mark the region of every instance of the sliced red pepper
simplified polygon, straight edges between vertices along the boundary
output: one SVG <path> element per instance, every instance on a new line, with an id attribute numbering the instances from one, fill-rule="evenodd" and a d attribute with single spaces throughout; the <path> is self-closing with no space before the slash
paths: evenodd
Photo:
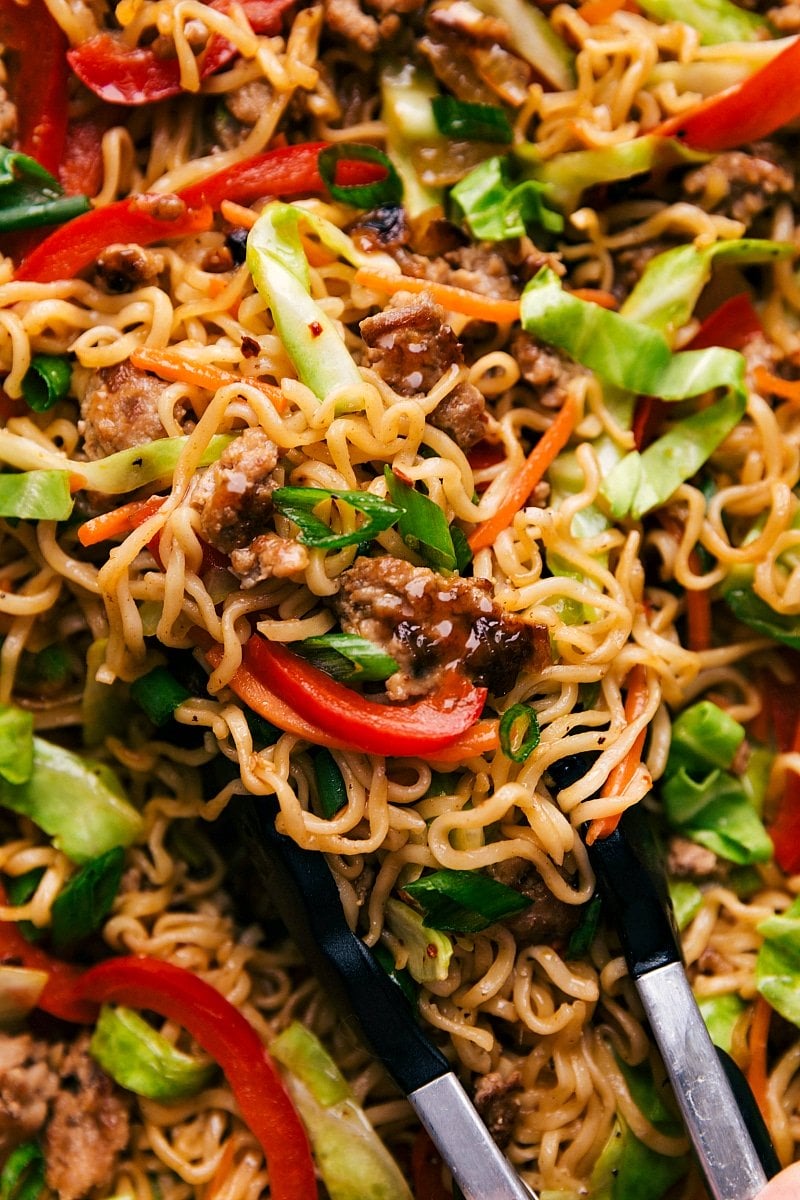
<path id="1" fill-rule="evenodd" d="M 221 1067 L 237 1101 L 243 1118 L 264 1150 L 268 1162 L 271 1200 L 312 1200 L 318 1192 L 307 1135 L 273 1063 L 258 1034 L 243 1015 L 213 987 L 182 967 L 151 958 L 133 956 L 106 960 L 84 972 L 74 987 L 77 1000 L 94 1004 L 115 1003 L 149 1010 L 180 1024 Z"/>
<path id="2" fill-rule="evenodd" d="M 217 211 L 224 199 L 245 205 L 265 196 L 288 196 L 325 193 L 326 188 L 317 166 L 320 151 L 327 145 L 323 141 L 278 147 L 233 165 L 181 190 L 180 196 L 192 207 L 208 203 Z M 386 172 L 380 165 L 360 160 L 344 161 L 337 163 L 337 184 L 348 186 L 371 183 L 383 178 Z"/>
<path id="3" fill-rule="evenodd" d="M 75 986 L 81 974 L 80 969 L 51 956 L 23 936 L 16 922 L 0 921 L 0 963 L 7 965 L 17 965 L 47 973 L 48 979 L 38 1001 L 38 1007 L 48 1014 L 64 1020 L 81 1023 L 90 1023 L 97 1017 L 96 1005 L 75 995 Z M 0 904 L 7 904 L 6 892 L 0 884 Z"/>
<path id="4" fill-rule="evenodd" d="M 774 821 L 768 831 L 774 846 L 775 858 L 782 870 L 789 874 L 797 873 L 800 869 L 800 775 L 792 771 L 786 774 L 783 793 L 780 799 Z M 798 719 L 791 744 L 787 749 L 800 753 L 800 719 Z"/>
<path id="5" fill-rule="evenodd" d="M 416 1135 L 412 1149 L 412 1174 L 415 1200 L 452 1200 L 452 1191 L 443 1184 L 443 1160 L 427 1132 L 423 1129 Z"/>
<path id="6" fill-rule="evenodd" d="M 166 239 L 182 237 L 207 231 L 212 226 L 213 214 L 208 206 L 195 209 L 185 206 L 172 220 L 157 216 L 160 204 L 166 206 L 174 197 L 162 195 L 143 195 L 132 197 L 86 213 L 55 230 L 24 259 L 15 273 L 16 279 L 44 282 L 74 278 L 77 273 L 94 260 L 105 247 L 114 242 L 135 242 L 143 246 Z"/>
<path id="7" fill-rule="evenodd" d="M 124 119 L 123 110 L 115 106 L 104 104 L 98 106 L 84 116 L 70 121 L 67 131 L 63 157 L 58 170 L 59 181 L 68 195 L 84 194 L 93 198 L 102 187 L 103 175 L 102 140 L 104 133 L 115 124 L 121 124 Z"/>
<path id="8" fill-rule="evenodd" d="M 741 350 L 748 340 L 755 335 L 764 333 L 763 325 L 747 293 L 743 292 L 731 297 L 711 313 L 703 322 L 692 340 L 685 349 L 698 350 L 716 346 L 737 350 Z"/>
<path id="9" fill-rule="evenodd" d="M 53 174 L 57 174 L 62 155 L 67 126 L 67 39 L 42 0 L 26 0 L 25 4 L 10 0 L 0 0 L 0 40 L 11 54 L 12 95 L 16 98 L 18 115 L 17 145 L 22 152 L 32 157 Z"/>
<path id="10" fill-rule="evenodd" d="M 742 83 L 704 101 L 692 110 L 669 119 L 655 129 L 654 133 L 675 138 L 693 149 L 717 152 L 733 148 L 768 136 L 800 115 L 800 39 L 797 39 Z"/>
<path id="11" fill-rule="evenodd" d="M 279 643 L 270 642 L 256 633 L 245 645 L 243 660 L 246 668 L 278 694 L 305 720 L 332 737 L 343 740 L 362 752 L 393 756 L 432 756 L 456 742 L 480 717 L 488 690 L 476 687 L 456 671 L 447 672 L 436 690 L 417 702 L 404 705 L 389 705 L 376 702 L 339 683 Z"/>
<path id="12" fill-rule="evenodd" d="M 67 58 L 70 65 L 83 84 L 107 103 L 134 106 L 154 102 L 178 95 L 182 92 L 179 59 L 159 57 L 150 47 L 128 46 L 117 34 L 102 32 L 68 51 Z M 281 32 L 283 13 L 294 4 L 294 0 L 243 0 L 242 6 L 254 31 L 272 36 Z M 237 48 L 225 38 L 213 32 L 196 62 L 201 81 L 230 62 L 238 53 Z M 211 0 L 208 7 L 226 13 L 230 7 L 230 0 Z"/>
<path id="13" fill-rule="evenodd" d="M 637 398 L 632 425 L 632 431 L 636 450 L 641 452 L 654 440 L 659 426 L 667 409 L 667 405 L 664 401 L 657 397 L 643 395 Z"/>

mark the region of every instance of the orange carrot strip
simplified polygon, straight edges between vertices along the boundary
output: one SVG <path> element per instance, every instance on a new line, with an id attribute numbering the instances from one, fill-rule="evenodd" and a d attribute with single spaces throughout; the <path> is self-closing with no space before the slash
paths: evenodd
<path id="1" fill-rule="evenodd" d="M 158 511 L 165 502 L 166 497 L 154 495 L 144 500 L 130 502 L 110 512 L 99 515 L 86 521 L 78 528 L 77 535 L 82 545 L 88 547 L 118 537 L 126 535 L 137 528 Z"/>
<path id="2" fill-rule="evenodd" d="M 220 208 L 221 214 L 225 220 L 229 221 L 233 225 L 249 229 L 254 225 L 258 217 L 258 213 L 251 209 L 229 200 L 222 200 Z"/>
<path id="3" fill-rule="evenodd" d="M 312 743 L 334 749 L 351 750 L 350 743 L 327 734 L 305 719 L 245 667 L 241 666 L 232 677 L 228 686 L 246 705 L 272 724 L 285 731 Z M 438 752 L 435 757 L 435 763 L 456 763 L 494 751 L 499 746 L 498 720 L 485 719 L 478 722 L 453 744 Z M 223 657 L 222 647 L 215 643 L 206 649 L 205 656 L 212 667 L 218 667 Z"/>
<path id="4" fill-rule="evenodd" d="M 764 367 L 760 365 L 755 368 L 754 376 L 755 382 L 760 391 L 774 394 L 795 403 L 800 403 L 800 380 L 792 381 L 781 378 L 771 373 Z"/>
<path id="5" fill-rule="evenodd" d="M 361 267 L 355 274 L 355 282 L 372 290 L 392 295 L 401 291 L 417 294 L 428 292 L 437 302 L 450 311 L 500 324 L 509 324 L 518 320 L 520 315 L 520 301 L 489 297 L 461 288 L 404 275 L 384 275 Z"/>
<path id="6" fill-rule="evenodd" d="M 710 589 L 686 589 L 686 606 L 688 641 L 689 649 L 696 652 L 710 649 L 712 642 L 711 600 Z M 697 574 L 701 568 L 699 555 L 696 549 L 689 554 L 689 566 Z"/>
<path id="7" fill-rule="evenodd" d="M 475 527 L 468 540 L 473 551 L 492 545 L 498 535 L 510 525 L 515 515 L 522 507 L 533 489 L 541 480 L 545 472 L 560 451 L 566 444 L 577 421 L 578 411 L 576 403 L 572 397 L 568 396 L 563 406 L 550 426 L 539 439 L 516 478 L 511 482 L 503 502 L 493 516 Z"/>
<path id="8" fill-rule="evenodd" d="M 227 1182 L 234 1168 L 236 1154 L 239 1144 L 239 1138 L 234 1134 L 226 1142 L 219 1159 L 218 1164 L 205 1192 L 204 1200 L 213 1200 Z"/>
<path id="9" fill-rule="evenodd" d="M 587 0 L 577 8 L 577 14 L 588 23 L 594 25 L 605 23 L 618 11 L 626 6 L 626 0 Z"/>
<path id="10" fill-rule="evenodd" d="M 279 388 L 263 381 L 244 377 L 207 363 L 191 361 L 179 352 L 172 350 L 160 350 L 142 347 L 132 353 L 130 361 L 137 368 L 155 373 L 162 379 L 182 382 L 214 391 L 223 386 L 246 383 L 256 387 L 263 392 L 279 413 L 285 408 L 285 400 Z"/>
<path id="11" fill-rule="evenodd" d="M 601 790 L 601 797 L 621 794 L 631 781 L 640 762 L 647 730 L 645 726 L 640 732 L 627 754 L 612 770 Z M 628 725 L 639 718 L 645 710 L 648 698 L 648 692 L 646 672 L 643 664 L 636 664 L 629 673 L 625 707 L 625 717 Z M 593 819 L 586 836 L 587 843 L 591 845 L 595 840 L 607 837 L 614 831 L 619 821 L 621 812 L 610 816 Z"/>
<path id="12" fill-rule="evenodd" d="M 576 288 L 570 290 L 570 294 L 582 300 L 595 303 L 604 308 L 612 310 L 618 309 L 619 303 L 617 299 L 612 293 L 600 288 Z"/>
<path id="13" fill-rule="evenodd" d="M 762 1115 L 766 1120 L 768 1116 L 767 1089 L 768 1082 L 767 1069 L 767 1047 L 772 1008 L 760 993 L 755 1002 L 749 1040 L 750 1061 L 747 1073 L 747 1079 Z"/>

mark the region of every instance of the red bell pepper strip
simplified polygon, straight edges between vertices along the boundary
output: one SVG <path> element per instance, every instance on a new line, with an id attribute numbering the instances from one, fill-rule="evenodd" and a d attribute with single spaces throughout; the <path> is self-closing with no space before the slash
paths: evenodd
<path id="1" fill-rule="evenodd" d="M 42 0 L 28 0 L 23 4 L 10 0 L 0 0 L 0 42 L 13 53 L 12 92 L 17 101 L 18 117 L 17 145 L 19 150 L 32 157 L 53 174 L 57 174 L 62 155 L 67 126 L 67 39 Z"/>
<path id="2" fill-rule="evenodd" d="M 766 137 L 800 115 L 800 39 L 797 39 L 742 83 L 704 101 L 687 113 L 679 114 L 662 123 L 653 132 L 662 136 L 673 137 L 692 149 L 716 152 L 733 148 Z"/>
<path id="3" fill-rule="evenodd" d="M 276 1069 L 255 1028 L 215 988 L 182 967 L 148 957 L 131 956 L 106 960 L 84 972 L 75 985 L 75 999 L 95 1004 L 112 1003 L 147 1009 L 182 1025 L 206 1052 L 220 1065 L 238 1103 L 243 1119 L 263 1148 L 268 1162 L 271 1200 L 313 1200 L 317 1195 L 315 1173 L 306 1133 Z"/>
<path id="4" fill-rule="evenodd" d="M 212 226 L 213 214 L 208 206 L 195 209 L 179 205 L 174 220 L 159 215 L 175 197 L 154 194 L 134 196 L 84 214 L 57 229 L 26 256 L 15 273 L 15 279 L 43 282 L 74 278 L 77 273 L 94 260 L 105 247 L 114 242 L 135 242 L 143 246 L 159 241 L 207 231 Z"/>
<path id="5" fill-rule="evenodd" d="M 486 699 L 487 689 L 476 687 L 455 671 L 448 672 L 439 687 L 423 699 L 407 705 L 390 705 L 378 703 L 341 684 L 279 643 L 271 642 L 257 634 L 250 638 L 244 649 L 243 660 L 247 669 L 283 698 L 299 716 L 326 734 L 344 741 L 361 752 L 393 756 L 432 756 L 456 742 L 480 717 Z"/>
<path id="6" fill-rule="evenodd" d="M 288 196 L 325 193 L 326 188 L 317 166 L 319 153 L 328 143 L 316 142 L 279 147 L 235 164 L 181 190 L 179 194 L 191 208 L 207 203 L 217 211 L 224 199 L 245 205 L 265 196 Z M 337 164 L 337 184 L 349 186 L 374 182 L 383 178 L 386 172 L 380 165 L 362 160 L 343 161 Z"/>
<path id="7" fill-rule="evenodd" d="M 162 100 L 182 93 L 179 59 L 159 57 L 150 47 L 128 46 L 115 33 L 101 32 L 66 53 L 69 64 L 82 83 L 103 100 L 116 104 L 135 106 Z M 283 14 L 295 0 L 243 0 L 242 6 L 254 31 L 272 36 L 281 32 Z M 201 81 L 230 62 L 238 53 L 237 48 L 225 38 L 213 32 L 196 62 Z M 211 0 L 208 7 L 226 13 L 230 6 L 229 0 Z"/>
<path id="8" fill-rule="evenodd" d="M 427 1132 L 423 1129 L 416 1135 L 412 1149 L 411 1166 L 415 1200 L 452 1200 L 452 1190 L 444 1185 L 443 1178 L 443 1160 Z"/>
<path id="9" fill-rule="evenodd" d="M 788 874 L 800 872 L 800 775 L 792 771 L 786 774 L 783 792 L 780 798 L 774 820 L 768 831 L 773 842 L 776 862 Z M 790 751 L 800 754 L 800 717 L 798 717 L 790 745 L 783 741 L 779 747 L 782 751 Z M 796 691 L 792 699 L 796 700 Z"/>
<path id="10" fill-rule="evenodd" d="M 90 1023 L 96 1018 L 96 1006 L 77 996 L 74 989 L 81 972 L 79 968 L 54 958 L 25 938 L 14 921 L 0 921 L 0 963 L 7 965 L 20 965 L 30 969 L 47 972 L 48 979 L 37 1003 L 39 1008 L 51 1015 L 64 1020 L 81 1023 Z M 4 889 L 0 884 L 0 904 L 4 905 L 8 902 Z"/>
<path id="11" fill-rule="evenodd" d="M 84 194 L 92 198 L 99 192 L 103 181 L 102 137 L 115 124 L 121 124 L 124 119 L 122 110 L 116 106 L 105 104 L 99 105 L 86 115 L 71 121 L 68 126 L 62 160 L 58 169 L 58 178 L 65 192 L 70 195 Z"/>

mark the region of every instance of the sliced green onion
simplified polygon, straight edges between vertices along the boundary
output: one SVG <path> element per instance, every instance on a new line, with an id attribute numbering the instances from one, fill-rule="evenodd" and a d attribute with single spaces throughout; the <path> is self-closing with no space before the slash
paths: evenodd
<path id="1" fill-rule="evenodd" d="M 473 560 L 473 555 L 466 536 L 461 528 L 453 522 L 449 525 L 449 530 L 454 550 L 456 561 L 456 569 L 459 574 L 463 575 Z"/>
<path id="2" fill-rule="evenodd" d="M 514 134 L 506 113 L 500 106 L 462 101 L 450 95 L 440 95 L 432 99 L 433 112 L 438 130 L 444 135 L 465 140 L 475 140 L 506 144 L 511 143 Z"/>
<path id="3" fill-rule="evenodd" d="M 130 688 L 131 697 L 156 726 L 163 726 L 171 719 L 176 708 L 191 697 L 191 693 L 182 684 L 178 682 L 166 667 L 158 666 L 145 675 L 134 681 Z"/>
<path id="4" fill-rule="evenodd" d="M 120 886 L 124 861 L 124 849 L 118 845 L 85 864 L 67 883 L 54 901 L 51 911 L 51 934 L 54 946 L 60 952 L 69 949 L 99 928 L 111 908 Z"/>
<path id="5" fill-rule="evenodd" d="M 539 745 L 540 733 L 536 712 L 531 706 L 523 703 L 516 703 L 501 716 L 499 728 L 500 745 L 503 753 L 517 763 L 525 762 L 532 752 Z"/>
<path id="6" fill-rule="evenodd" d="M 71 493 L 69 472 L 61 470 L 33 470 L 14 474 L 6 473 L 0 474 L 0 516 L 31 520 L 49 520 L 62 521 L 68 519 L 72 512 L 74 502 Z"/>
<path id="7" fill-rule="evenodd" d="M 30 869 L 20 876 L 6 877 L 5 887 L 8 903 L 16 908 L 28 903 L 34 895 L 45 872 L 43 867 Z M 30 942 L 36 942 L 44 936 L 45 929 L 35 926 L 32 921 L 25 920 L 16 922 L 16 929 Z"/>
<path id="8" fill-rule="evenodd" d="M 33 732 L 34 728 L 33 713 L 14 705 L 0 705 L 0 776 L 11 784 L 21 784 L 29 780 L 33 772 L 34 750 Z"/>
<path id="9" fill-rule="evenodd" d="M 340 682 L 381 682 L 396 672 L 399 666 L 394 659 L 369 640 L 353 635 L 341 633 L 333 633 L 305 639 L 292 644 L 292 649 Z"/>
<path id="10" fill-rule="evenodd" d="M 0 1174 L 0 1200 L 37 1200 L 45 1187 L 45 1162 L 42 1150 L 37 1142 L 31 1141 L 19 1146 L 11 1152 Z"/>
<path id="11" fill-rule="evenodd" d="M 90 210 L 91 206 L 87 197 L 83 195 L 70 196 L 54 195 L 18 184 L 3 189 L 0 206 L 0 232 L 4 233 L 13 231 L 65 223 Z"/>
<path id="12" fill-rule="evenodd" d="M 347 790 L 342 774 L 331 752 L 326 747 L 319 747 L 311 754 L 320 805 L 325 819 L 332 819 L 347 803 Z"/>
<path id="13" fill-rule="evenodd" d="M 414 982 L 409 973 L 405 969 L 397 967 L 392 953 L 382 942 L 372 947 L 372 953 L 380 965 L 386 972 L 391 980 L 400 988 L 408 1002 L 415 1008 L 418 1000 L 418 993 Z"/>
<path id="14" fill-rule="evenodd" d="M 431 499 L 403 480 L 387 466 L 383 472 L 392 501 L 402 512 L 398 522 L 398 530 L 406 545 L 418 552 L 428 565 L 437 570 L 455 571 L 457 564 L 457 558 L 450 530 L 444 513 Z"/>
<path id="15" fill-rule="evenodd" d="M 45 412 L 68 394 L 71 378 L 70 360 L 62 356 L 40 354 L 33 357 L 29 368 L 22 379 L 22 393 L 29 407 L 37 412 Z"/>
<path id="16" fill-rule="evenodd" d="M 477 932 L 498 921 L 520 912 L 531 905 L 531 900 L 517 891 L 488 876 L 476 872 L 444 869 L 432 873 L 404 886 L 403 890 L 421 910 L 424 925 L 430 929 L 452 932 Z"/>
<path id="17" fill-rule="evenodd" d="M 702 894 L 698 886 L 690 880 L 677 879 L 668 881 L 669 895 L 678 929 L 682 931 L 687 928 L 699 911 L 702 905 Z"/>
<path id="18" fill-rule="evenodd" d="M 283 487 L 275 490 L 271 497 L 277 511 L 292 520 L 300 529 L 299 541 L 307 546 L 324 549 L 336 549 L 368 541 L 398 521 L 402 514 L 402 509 L 371 493 L 358 491 L 335 491 L 328 489 L 308 487 Z M 358 529 L 346 534 L 335 534 L 324 522 L 314 515 L 312 510 L 322 502 L 333 500 L 346 503 L 367 517 L 366 522 Z"/>
<path id="19" fill-rule="evenodd" d="M 282 735 L 284 731 L 280 729 L 251 710 L 247 709 L 243 711 L 250 732 L 253 744 L 253 749 L 257 752 L 276 743 Z"/>
<path id="20" fill-rule="evenodd" d="M 319 172 L 329 192 L 334 199 L 354 207 L 367 209 L 386 204 L 398 203 L 402 200 L 403 188 L 401 180 L 392 162 L 383 152 L 372 146 L 352 143 L 339 143 L 327 147 L 320 152 L 318 159 Z M 386 170 L 386 178 L 367 184 L 344 185 L 336 183 L 336 166 L 342 161 L 363 161 L 376 163 Z"/>
<path id="21" fill-rule="evenodd" d="M 600 896 L 597 892 L 588 903 L 583 906 L 579 923 L 571 935 L 567 949 L 567 959 L 573 959 L 583 958 L 588 954 L 597 932 L 602 909 L 602 901 Z"/>

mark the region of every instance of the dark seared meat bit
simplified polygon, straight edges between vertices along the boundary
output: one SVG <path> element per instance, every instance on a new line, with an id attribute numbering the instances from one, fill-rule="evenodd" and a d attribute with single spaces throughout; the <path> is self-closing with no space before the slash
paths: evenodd
<path id="1" fill-rule="evenodd" d="M 401 26 L 400 19 L 396 12 L 388 11 L 378 18 L 363 10 L 357 0 L 325 0 L 325 17 L 327 30 L 354 44 L 358 49 L 368 53 L 375 51 L 379 44 L 388 40 L 398 32 Z M 417 6 L 417 0 L 412 0 L 413 5 Z"/>
<path id="2" fill-rule="evenodd" d="M 754 148 L 754 154 L 738 150 L 718 154 L 709 162 L 691 171 L 684 177 L 682 186 L 685 193 L 706 211 L 723 214 L 749 226 L 758 215 L 774 206 L 776 201 L 791 194 L 794 187 L 794 176 L 791 170 L 773 159 L 770 146 L 765 144 Z"/>
<path id="3" fill-rule="evenodd" d="M 463 451 L 467 451 L 486 436 L 489 424 L 489 416 L 486 410 L 485 398 L 478 388 L 468 382 L 461 382 L 445 397 L 436 406 L 429 416 L 430 423 L 445 432 Z"/>
<path id="4" fill-rule="evenodd" d="M 387 204 L 371 210 L 366 213 L 353 225 L 347 231 L 358 247 L 366 252 L 378 250 L 389 251 L 408 245 L 409 231 L 404 206 L 397 204 Z"/>
<path id="5" fill-rule="evenodd" d="M 537 869 L 531 862 L 519 857 L 513 857 L 487 867 L 489 875 L 511 888 L 520 892 L 532 901 L 531 905 L 520 913 L 501 922 L 513 933 L 520 944 L 546 944 L 569 937 L 580 919 L 580 906 L 568 904 L 554 896 Z"/>
<path id="6" fill-rule="evenodd" d="M 110 1184 L 117 1155 L 127 1145 L 129 1134 L 128 1109 L 109 1078 L 88 1054 L 88 1035 L 83 1035 L 68 1052 L 60 1068 L 60 1086 L 44 1136 L 47 1185 L 59 1194 L 60 1200 L 78 1200 L 96 1188 Z"/>
<path id="7" fill-rule="evenodd" d="M 246 546 L 266 531 L 273 511 L 272 494 L 278 484 L 273 474 L 278 462 L 278 448 L 258 427 L 247 429 L 229 445 L 216 463 L 209 467 L 196 486 L 192 496 L 192 505 L 200 511 L 200 533 L 205 540 L 224 553 Z"/>
<path id="8" fill-rule="evenodd" d="M 410 300 L 407 293 L 400 293 L 385 311 L 364 319 L 360 325 L 361 334 L 369 349 L 369 359 L 383 379 L 396 391 L 405 396 L 428 392 L 445 372 L 454 364 L 463 365 L 460 342 L 445 320 L 445 310 L 425 294 Z"/>
<path id="9" fill-rule="evenodd" d="M 729 872 L 729 865 L 712 851 L 682 836 L 674 835 L 669 840 L 667 851 L 667 871 L 670 876 L 677 879 L 720 881 L 726 878 Z"/>
<path id="10" fill-rule="evenodd" d="M 8 146 L 12 143 L 17 129 L 17 112 L 16 105 L 11 101 L 5 88 L 0 83 L 0 145 Z"/>
<path id="11" fill-rule="evenodd" d="M 169 384 L 125 362 L 94 371 L 87 377 L 77 369 L 73 374 L 73 386 L 80 399 L 85 454 L 91 459 L 103 458 L 118 451 L 149 443 L 167 435 L 158 413 L 159 400 Z"/>
<path id="12" fill-rule="evenodd" d="M 109 246 L 100 254 L 95 262 L 95 285 L 111 294 L 131 292 L 136 288 L 153 283 L 164 270 L 165 262 L 163 254 L 144 248 L 136 243 L 125 244 L 116 243 Z"/>
<path id="13" fill-rule="evenodd" d="M 340 578 L 340 592 L 333 602 L 345 632 L 362 636 L 384 648 L 399 663 L 399 669 L 387 682 L 387 692 L 398 701 L 434 689 L 443 671 L 449 667 L 461 668 L 474 682 L 501 696 L 510 690 L 523 667 L 539 672 L 549 660 L 549 643 L 545 627 L 527 622 L 502 610 L 493 600 L 489 581 L 442 577 L 433 571 L 390 556 L 358 559 Z"/>
<path id="14" fill-rule="evenodd" d="M 89 1035 L 81 1035 L 73 1045 L 35 1041 L 27 1033 L 12 1037 L 0 1034 L 0 1163 L 14 1146 L 41 1135 L 46 1160 L 46 1184 L 64 1200 L 78 1200 L 96 1189 L 107 1190 L 111 1184 L 117 1155 L 129 1142 L 128 1102 L 88 1054 Z"/>
<path id="15" fill-rule="evenodd" d="M 514 336 L 511 346 L 511 353 L 518 363 L 522 377 L 536 389 L 540 403 L 544 406 L 560 408 L 563 404 L 567 394 L 567 384 L 582 370 L 573 361 L 559 351 L 544 346 L 524 331 L 518 331 Z"/>
<path id="16" fill-rule="evenodd" d="M 512 1138 L 514 1124 L 520 1108 L 521 1078 L 519 1072 L 512 1072 L 506 1079 L 498 1072 L 491 1072 L 478 1081 L 473 1098 L 476 1109 L 497 1145 L 502 1149 L 506 1149 Z"/>
<path id="17" fill-rule="evenodd" d="M 241 581 L 243 589 L 247 589 L 269 578 L 284 578 L 303 570 L 308 566 L 309 558 L 306 548 L 295 540 L 282 537 L 276 533 L 268 532 L 257 537 L 247 546 L 232 551 L 230 557 L 231 569 Z"/>

